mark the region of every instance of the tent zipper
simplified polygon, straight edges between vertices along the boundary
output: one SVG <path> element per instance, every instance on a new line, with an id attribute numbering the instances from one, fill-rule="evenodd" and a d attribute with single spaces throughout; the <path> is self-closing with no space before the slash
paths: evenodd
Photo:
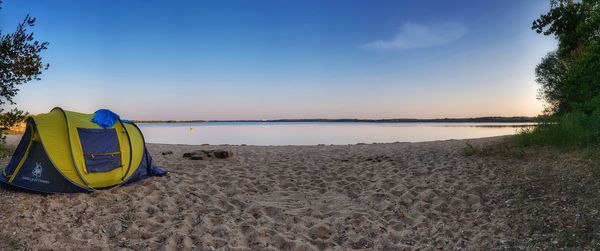
<path id="1" fill-rule="evenodd" d="M 122 154 L 119 152 L 109 152 L 107 153 L 85 153 L 84 155 L 92 157 L 90 158 L 95 158 L 97 156 L 113 156 L 113 157 Z"/>

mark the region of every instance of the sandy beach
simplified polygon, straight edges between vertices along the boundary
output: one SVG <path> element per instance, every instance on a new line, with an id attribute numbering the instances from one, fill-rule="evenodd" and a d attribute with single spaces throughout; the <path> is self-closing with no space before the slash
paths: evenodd
<path id="1" fill-rule="evenodd" d="M 130 250 L 283 251 L 352 250 L 600 250 L 600 0 L 484 1 L 241 1 L 0 1 L 0 170 L 0 234 L 0 250 Z"/>
<path id="2" fill-rule="evenodd" d="M 149 144 L 154 160 L 169 171 L 169 175 L 161 178 L 151 178 L 132 185 L 88 194 L 44 195 L 21 192 L 4 187 L 0 190 L 2 218 L 1 236 L 5 246 L 47 249 L 72 249 L 87 248 L 232 250 L 357 250 L 477 249 L 498 248 L 506 242 L 506 210 L 502 186 L 502 166 L 510 163 L 490 159 L 464 156 L 465 141 L 456 140 L 418 143 L 368 144 L 341 146 L 202 146 Z M 234 153 L 234 158 L 193 160 L 181 158 L 186 151 L 226 149 Z M 475 145 L 493 143 L 498 137 L 468 141 Z"/>

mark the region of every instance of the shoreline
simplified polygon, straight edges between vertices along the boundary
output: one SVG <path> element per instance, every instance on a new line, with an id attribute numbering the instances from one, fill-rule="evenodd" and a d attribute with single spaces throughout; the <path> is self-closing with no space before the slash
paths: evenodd
<path id="1" fill-rule="evenodd" d="M 241 144 L 206 144 L 208 143 L 200 144 L 184 144 L 159 143 L 145 142 L 148 146 L 152 145 L 165 146 L 177 146 L 200 147 L 292 147 L 296 146 L 300 147 L 319 146 L 349 146 L 372 145 L 399 144 L 410 144 L 429 143 L 451 141 L 468 141 L 491 140 L 497 140 L 505 138 L 509 138 L 515 135 L 501 135 L 499 136 L 483 137 L 477 138 L 455 139 L 446 139 L 423 141 L 411 142 L 405 141 L 407 142 L 396 141 L 398 142 L 374 142 L 366 143 L 340 144 L 313 144 L 297 145 L 293 144 L 285 145 L 263 145 Z M 19 142 L 22 134 L 6 134 L 6 144 L 12 146 L 16 146 Z"/>
<path id="2" fill-rule="evenodd" d="M 500 136 L 482 137 L 476 138 L 454 139 L 446 139 L 434 140 L 422 141 L 410 142 L 408 141 L 404 142 L 400 141 L 394 142 L 376 142 L 366 143 L 340 144 L 311 144 L 297 145 L 293 144 L 283 145 L 264 145 L 242 144 L 182 144 L 160 143 L 155 143 L 147 142 L 146 145 L 171 146 L 201 147 L 334 147 L 353 146 L 376 145 L 382 145 L 405 144 L 413 144 L 430 143 L 452 141 L 469 141 L 492 140 L 499 140 L 505 138 L 509 138 L 515 135 L 498 135 Z"/>

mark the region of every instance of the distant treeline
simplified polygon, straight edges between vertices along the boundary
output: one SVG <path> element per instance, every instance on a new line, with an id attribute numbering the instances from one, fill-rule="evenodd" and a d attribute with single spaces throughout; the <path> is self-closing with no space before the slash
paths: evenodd
<path id="1" fill-rule="evenodd" d="M 206 120 L 132 120 L 136 123 L 189 123 L 206 122 L 210 122 Z"/>
<path id="2" fill-rule="evenodd" d="M 514 117 L 487 117 L 465 118 L 448 118 L 426 119 L 405 118 L 387 119 L 287 119 L 265 120 L 163 120 L 144 120 L 134 121 L 137 123 L 194 123 L 203 122 L 218 123 L 229 122 L 227 123 L 235 122 L 239 123 L 244 122 L 251 122 L 258 123 L 256 122 L 270 123 L 293 122 L 346 122 L 350 123 L 354 122 L 373 123 L 407 123 L 424 122 L 428 123 L 432 122 L 443 123 L 463 123 L 467 122 L 478 123 L 524 123 L 541 121 L 541 117 L 533 117 L 518 116 Z"/>

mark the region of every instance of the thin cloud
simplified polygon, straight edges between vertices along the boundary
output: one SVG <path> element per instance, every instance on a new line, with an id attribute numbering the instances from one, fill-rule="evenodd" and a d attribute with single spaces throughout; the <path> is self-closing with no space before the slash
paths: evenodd
<path id="1" fill-rule="evenodd" d="M 369 50 L 405 50 L 436 46 L 451 43 L 461 38 L 466 34 L 467 30 L 463 25 L 452 23 L 448 23 L 425 25 L 406 22 L 399 29 L 399 31 L 393 39 L 389 40 L 379 40 L 367 43 L 359 47 Z"/>

